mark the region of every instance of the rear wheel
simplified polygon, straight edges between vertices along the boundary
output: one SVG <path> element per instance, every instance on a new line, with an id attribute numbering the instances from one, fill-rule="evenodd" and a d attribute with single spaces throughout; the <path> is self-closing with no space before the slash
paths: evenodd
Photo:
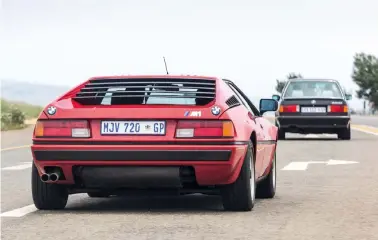
<path id="1" fill-rule="evenodd" d="M 286 135 L 285 131 L 281 128 L 280 128 L 278 123 L 276 119 L 275 124 L 275 125 L 278 129 L 278 140 L 284 140 L 286 136 L 284 135 Z"/>
<path id="2" fill-rule="evenodd" d="M 256 196 L 259 198 L 272 198 L 275 196 L 276 190 L 276 153 L 274 153 L 274 155 L 272 165 L 269 173 L 265 179 L 258 183 L 256 191 Z"/>
<path id="3" fill-rule="evenodd" d="M 344 140 L 350 140 L 351 138 L 351 131 L 350 127 L 346 127 L 348 128 L 341 129 L 339 133 L 338 134 L 338 138 Z"/>
<path id="4" fill-rule="evenodd" d="M 282 129 L 279 128 L 278 131 L 278 140 L 284 140 L 286 136 L 286 132 Z"/>
<path id="5" fill-rule="evenodd" d="M 250 211 L 254 208 L 255 200 L 256 185 L 255 176 L 254 151 L 252 143 L 250 142 L 241 170 L 237 179 L 234 183 L 225 186 L 221 189 L 221 193 L 224 209 L 230 211 Z"/>
<path id="6" fill-rule="evenodd" d="M 51 183 L 45 183 L 41 181 L 38 171 L 36 167 L 33 162 L 32 171 L 32 196 L 34 204 L 37 209 L 44 210 L 53 210 L 64 209 L 67 203 L 69 194 L 66 187 L 62 185 Z"/>

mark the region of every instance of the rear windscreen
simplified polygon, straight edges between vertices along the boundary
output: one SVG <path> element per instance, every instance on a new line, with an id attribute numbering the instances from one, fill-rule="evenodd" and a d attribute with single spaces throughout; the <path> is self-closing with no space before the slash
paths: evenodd
<path id="1" fill-rule="evenodd" d="M 215 80 L 181 79 L 121 79 L 111 80 L 107 79 L 105 80 L 94 80 L 85 85 L 85 87 L 80 90 L 73 99 L 78 102 L 85 105 L 124 105 L 137 104 L 157 105 L 161 104 L 168 105 L 206 105 L 215 99 Z"/>
<path id="2" fill-rule="evenodd" d="M 297 81 L 289 82 L 289 83 L 283 96 L 283 98 L 342 98 L 342 93 L 340 88 L 337 83 L 330 81 L 313 81 L 299 80 Z"/>

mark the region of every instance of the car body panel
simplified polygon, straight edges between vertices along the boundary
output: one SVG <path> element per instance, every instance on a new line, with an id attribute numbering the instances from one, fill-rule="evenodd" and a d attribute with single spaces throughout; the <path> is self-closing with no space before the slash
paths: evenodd
<path id="1" fill-rule="evenodd" d="M 257 120 L 259 120 L 259 124 L 261 125 L 263 132 L 264 139 L 259 141 L 260 145 L 264 147 L 264 158 L 263 163 L 261 168 L 262 174 L 263 175 L 265 174 L 267 170 L 269 170 L 271 165 L 274 154 L 276 150 L 277 133 L 278 129 L 277 127 L 272 124 L 269 120 L 263 117 L 261 117 Z"/>
<path id="2" fill-rule="evenodd" d="M 89 121 L 91 136 L 83 139 L 78 138 L 38 137 L 33 133 L 33 143 L 31 147 L 34 162 L 40 175 L 46 172 L 47 167 L 58 167 L 62 169 L 65 179 L 53 183 L 75 185 L 73 167 L 80 166 L 162 166 L 193 167 L 197 184 L 201 186 L 232 184 L 238 176 L 252 135 L 256 135 L 256 178 L 258 179 L 264 176 L 269 170 L 277 142 L 277 127 L 272 124 L 261 116 L 252 116 L 243 104 L 230 107 L 226 102 L 234 93 L 222 79 L 212 77 L 196 76 L 117 76 L 93 78 L 71 90 L 46 106 L 39 116 L 39 120 L 50 120 L 54 119 L 63 120 L 83 119 Z M 151 79 L 204 79 L 216 80 L 216 94 L 215 100 L 203 106 L 177 105 L 84 105 L 74 100 L 75 94 L 91 80 L 102 79 L 130 79 L 138 78 Z M 232 120 L 235 132 L 235 136 L 231 138 L 201 138 L 179 139 L 175 138 L 175 133 L 178 121 L 183 120 L 218 120 Z M 160 136 L 104 135 L 100 134 L 100 125 L 102 120 L 165 120 L 167 128 L 165 134 Z M 115 160 L 115 153 L 119 154 L 138 151 L 158 151 L 164 151 L 164 155 L 171 151 L 180 151 L 188 153 L 184 161 L 167 155 L 167 159 L 152 160 L 150 158 L 134 160 L 129 158 Z M 211 157 L 211 161 L 204 159 L 191 159 L 187 156 L 193 156 L 193 152 L 219 151 L 228 149 L 231 153 L 229 159 L 216 160 Z M 215 106 L 219 107 L 221 112 L 215 116 L 210 110 Z M 200 115 L 188 116 L 187 111 L 201 111 Z M 48 109 L 51 105 L 56 108 L 55 114 L 49 115 Z M 88 153 L 94 160 L 83 157 L 83 153 Z M 94 155 L 96 151 L 100 151 L 98 155 Z"/>

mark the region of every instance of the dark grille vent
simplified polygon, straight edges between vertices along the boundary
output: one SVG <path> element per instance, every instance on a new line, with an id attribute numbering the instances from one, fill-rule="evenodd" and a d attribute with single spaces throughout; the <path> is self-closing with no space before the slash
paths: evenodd
<path id="1" fill-rule="evenodd" d="M 169 104 L 192 105 L 205 105 L 211 102 L 215 97 L 215 80 L 187 79 L 182 79 L 146 78 L 144 79 L 139 78 L 135 79 L 102 79 L 92 80 L 81 89 L 80 90 L 73 99 L 81 104 L 90 105 L 95 105 L 104 104 L 109 105 L 126 104 Z"/>
<path id="2" fill-rule="evenodd" d="M 230 107 L 232 107 L 240 105 L 240 103 L 234 95 L 230 97 L 226 102 L 226 104 Z"/>

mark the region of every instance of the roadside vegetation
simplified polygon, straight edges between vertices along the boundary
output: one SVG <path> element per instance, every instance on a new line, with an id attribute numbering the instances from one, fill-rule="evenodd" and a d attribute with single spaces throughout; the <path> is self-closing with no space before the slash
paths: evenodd
<path id="1" fill-rule="evenodd" d="M 37 118 L 39 114 L 42 110 L 42 106 L 36 106 L 21 102 L 14 102 L 8 101 L 4 99 L 1 99 L 1 131 L 20 129 L 26 127 L 25 120 L 30 119 Z"/>

